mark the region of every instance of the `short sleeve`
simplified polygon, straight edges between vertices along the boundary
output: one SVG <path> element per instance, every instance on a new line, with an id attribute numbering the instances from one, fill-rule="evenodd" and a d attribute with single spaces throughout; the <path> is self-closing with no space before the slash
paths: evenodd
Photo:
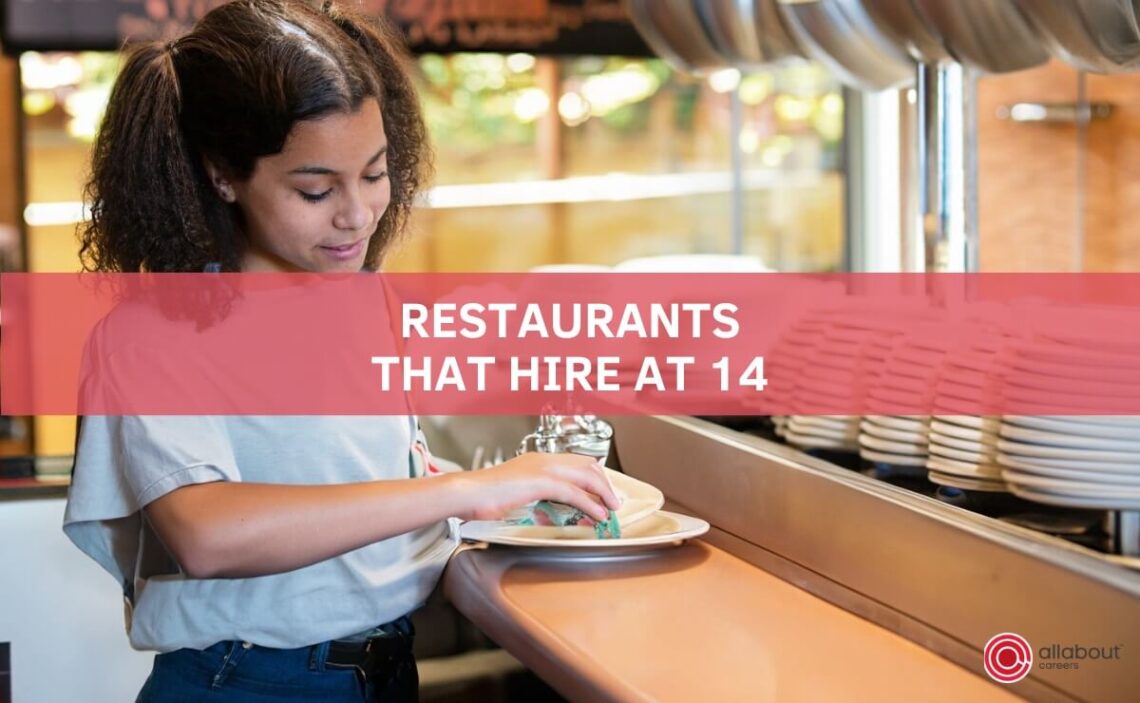
<path id="1" fill-rule="evenodd" d="M 68 538 L 128 588 L 132 582 L 139 554 L 142 524 L 140 510 L 156 499 L 182 486 L 224 480 L 241 481 L 223 416 L 90 416 L 82 419 L 77 443 L 75 464 L 63 528 Z"/>

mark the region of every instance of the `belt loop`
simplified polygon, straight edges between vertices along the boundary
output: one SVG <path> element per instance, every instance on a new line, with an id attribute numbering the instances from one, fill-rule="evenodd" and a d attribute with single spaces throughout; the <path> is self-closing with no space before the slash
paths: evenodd
<path id="1" fill-rule="evenodd" d="M 248 651 L 248 648 L 243 646 L 243 642 L 236 640 L 231 640 L 226 643 L 226 653 L 222 664 L 216 672 L 211 682 L 211 688 L 216 689 L 220 687 Z"/>
<path id="2" fill-rule="evenodd" d="M 328 655 L 330 644 L 329 640 L 310 647 L 310 654 L 309 669 L 312 671 L 322 672 L 326 671 L 325 663 Z"/>

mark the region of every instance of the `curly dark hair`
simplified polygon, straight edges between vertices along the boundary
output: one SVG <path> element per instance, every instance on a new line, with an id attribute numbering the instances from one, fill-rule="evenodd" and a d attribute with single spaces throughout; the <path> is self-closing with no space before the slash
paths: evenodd
<path id="1" fill-rule="evenodd" d="M 105 117 L 94 145 L 91 174 L 85 189 L 92 217 L 79 228 L 82 264 L 87 271 L 124 272 L 192 272 L 218 261 L 224 271 L 238 271 L 247 245 L 238 208 L 223 201 L 211 186 L 204 164 L 206 158 L 239 180 L 250 178 L 258 158 L 280 153 L 296 121 L 356 111 L 366 99 L 378 99 L 387 138 L 391 201 L 369 243 L 364 266 L 374 270 L 391 244 L 402 235 L 415 197 L 430 172 L 430 155 L 418 99 L 409 76 L 402 39 L 388 25 L 331 2 L 296 0 L 234 0 L 207 13 L 189 33 L 169 44 L 149 43 L 132 50 L 114 86 Z"/>

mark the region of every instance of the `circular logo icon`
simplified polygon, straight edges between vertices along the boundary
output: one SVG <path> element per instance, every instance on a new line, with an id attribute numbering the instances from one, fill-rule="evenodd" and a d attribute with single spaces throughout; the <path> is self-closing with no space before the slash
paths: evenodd
<path id="1" fill-rule="evenodd" d="M 992 637 L 984 646 L 984 667 L 987 674 L 997 682 L 1005 684 L 1015 683 L 1026 677 L 1031 669 L 1033 660 L 1033 652 L 1026 639 L 1016 633 L 1002 633 Z"/>

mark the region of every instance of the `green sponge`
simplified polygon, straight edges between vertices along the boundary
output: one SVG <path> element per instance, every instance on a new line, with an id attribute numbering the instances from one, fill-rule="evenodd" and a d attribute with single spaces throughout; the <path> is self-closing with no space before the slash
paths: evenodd
<path id="1" fill-rule="evenodd" d="M 592 519 L 588 515 L 574 507 L 551 501 L 542 500 L 536 503 L 524 513 L 507 519 L 510 524 L 528 526 L 540 524 L 534 517 L 539 513 L 547 518 L 550 525 L 559 527 L 576 526 Z M 610 510 L 606 520 L 594 523 L 595 534 L 597 539 L 615 539 L 621 537 L 620 525 L 615 511 Z"/>
<path id="2" fill-rule="evenodd" d="M 598 539 L 616 539 L 621 537 L 621 529 L 615 510 L 609 510 L 607 520 L 595 523 L 595 534 Z"/>

